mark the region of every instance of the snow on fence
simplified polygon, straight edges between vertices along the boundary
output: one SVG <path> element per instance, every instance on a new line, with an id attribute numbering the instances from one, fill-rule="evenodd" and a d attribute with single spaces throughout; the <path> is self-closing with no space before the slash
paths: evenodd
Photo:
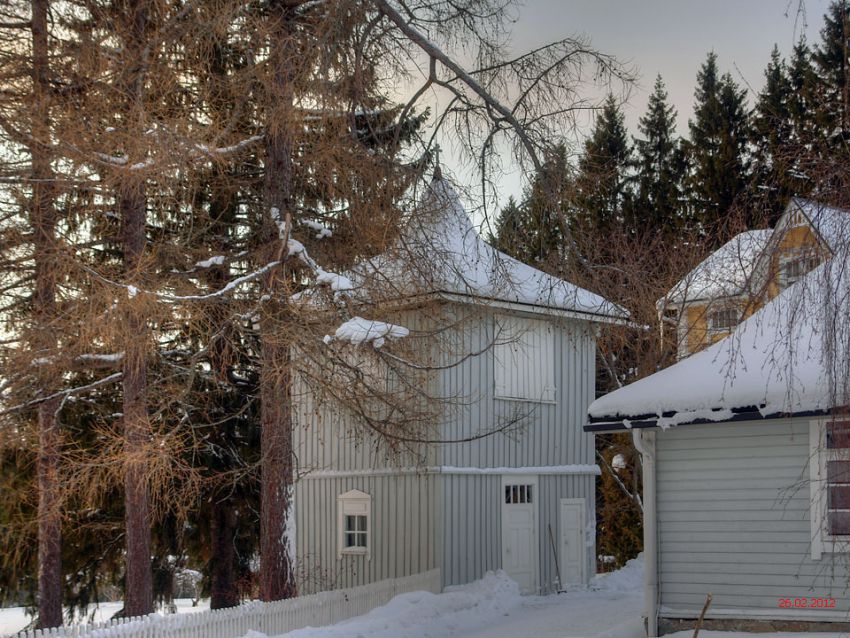
<path id="1" fill-rule="evenodd" d="M 230 608 L 195 613 L 166 615 L 152 614 L 143 617 L 123 618 L 92 624 L 80 624 L 64 627 L 19 632 L 14 638 L 239 638 L 251 630 L 274 636 L 308 626 L 325 626 L 365 613 L 385 603 L 398 594 L 414 591 L 427 590 L 437 594 L 440 590 L 440 570 L 432 570 L 411 576 L 386 580 L 347 589 L 328 591 L 286 600 L 265 603 L 257 601 Z"/>

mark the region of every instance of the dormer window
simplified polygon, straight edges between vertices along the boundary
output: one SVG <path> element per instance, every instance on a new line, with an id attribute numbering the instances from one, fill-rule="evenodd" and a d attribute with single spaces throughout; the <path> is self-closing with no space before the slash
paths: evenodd
<path id="1" fill-rule="evenodd" d="M 782 289 L 786 288 L 792 285 L 801 279 L 818 265 L 818 260 L 813 256 L 800 256 L 782 261 L 781 281 Z"/>

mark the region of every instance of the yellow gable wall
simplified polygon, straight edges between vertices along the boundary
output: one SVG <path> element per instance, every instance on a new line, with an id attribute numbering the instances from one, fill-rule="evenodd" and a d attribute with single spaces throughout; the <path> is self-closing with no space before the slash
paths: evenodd
<path id="1" fill-rule="evenodd" d="M 767 300 L 772 299 L 781 292 L 780 269 L 782 261 L 792 256 L 816 256 L 820 264 L 828 255 L 828 250 L 823 245 L 811 227 L 807 224 L 792 227 L 783 234 L 776 249 L 771 257 L 770 268 L 771 275 L 766 291 Z"/>
<path id="2" fill-rule="evenodd" d="M 709 301 L 689 306 L 685 310 L 685 320 L 688 327 L 685 339 L 688 353 L 692 354 L 725 337 L 730 333 L 709 330 L 708 319 L 712 304 L 715 308 L 728 307 L 733 304 L 744 311 L 742 320 L 750 316 L 766 302 L 777 296 L 781 290 L 781 264 L 789 258 L 803 256 L 817 256 L 817 263 L 821 263 L 829 254 L 828 250 L 822 243 L 805 218 L 797 210 L 791 220 L 795 225 L 788 229 L 781 237 L 770 261 L 770 274 L 763 298 L 754 300 L 750 303 L 745 299 Z"/>
<path id="3" fill-rule="evenodd" d="M 713 309 L 721 309 L 728 308 L 733 306 L 742 312 L 742 320 L 752 315 L 760 306 L 743 299 L 727 299 L 686 307 L 686 318 L 688 329 L 685 339 L 688 353 L 692 354 L 720 340 L 728 335 L 731 331 L 714 331 L 709 329 L 709 316 Z"/>

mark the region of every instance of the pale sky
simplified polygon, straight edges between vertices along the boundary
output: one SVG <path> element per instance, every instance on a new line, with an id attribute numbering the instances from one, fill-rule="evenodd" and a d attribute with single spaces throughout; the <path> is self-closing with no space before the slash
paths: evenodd
<path id="1" fill-rule="evenodd" d="M 643 113 L 657 73 L 661 74 L 666 84 L 671 102 L 678 111 L 678 131 L 686 136 L 688 118 L 692 116 L 693 98 L 697 70 L 710 50 L 716 51 L 721 72 L 729 71 L 740 85 L 756 93 L 762 88 L 764 70 L 775 42 L 785 57 L 802 34 L 811 44 L 818 43 L 823 16 L 829 4 L 828 0 L 527 0 L 518 10 L 516 22 L 513 26 L 512 49 L 515 54 L 570 35 L 585 34 L 596 49 L 614 55 L 621 61 L 630 63 L 638 69 L 639 79 L 625 108 L 627 126 L 631 135 L 637 135 L 637 120 Z M 500 201 L 521 194 L 522 176 L 515 172 L 505 177 L 500 186 Z M 446 160 L 450 167 L 453 159 L 447 156 Z M 459 169 L 457 178 L 464 179 Z"/>

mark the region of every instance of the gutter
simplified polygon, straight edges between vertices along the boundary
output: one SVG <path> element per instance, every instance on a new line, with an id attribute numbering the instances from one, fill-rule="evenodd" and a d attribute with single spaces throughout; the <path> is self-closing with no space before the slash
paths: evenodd
<path id="1" fill-rule="evenodd" d="M 736 422 L 770 420 L 782 418 L 811 417 L 818 417 L 832 414 L 835 408 L 825 409 L 803 410 L 792 412 L 778 412 L 767 414 L 762 413 L 758 408 L 752 406 L 745 408 L 732 408 L 732 417 L 714 420 L 703 418 L 695 418 L 689 421 L 685 421 L 668 427 L 678 427 L 695 425 L 731 423 Z M 657 415 L 640 415 L 624 419 L 620 417 L 589 417 L 590 422 L 582 427 L 585 432 L 613 432 L 661 427 Z M 675 416 L 677 412 L 668 412 L 663 414 L 664 419 Z"/>
<path id="2" fill-rule="evenodd" d="M 632 430 L 632 436 L 635 447 L 641 455 L 643 474 L 643 508 L 644 572 L 644 613 L 646 617 L 646 634 L 648 638 L 656 638 L 658 634 L 658 627 L 657 528 L 656 484 L 655 455 L 655 440 L 656 432 L 652 430 Z"/>

